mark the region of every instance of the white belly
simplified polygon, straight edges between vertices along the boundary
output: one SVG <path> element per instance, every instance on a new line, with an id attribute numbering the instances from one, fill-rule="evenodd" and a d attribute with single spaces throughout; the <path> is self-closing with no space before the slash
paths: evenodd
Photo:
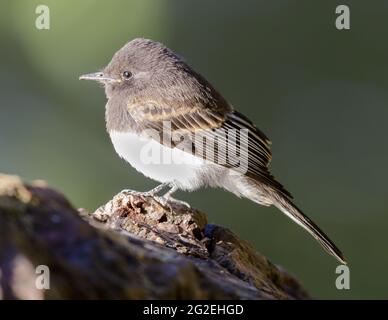
<path id="1" fill-rule="evenodd" d="M 133 133 L 127 133 L 112 131 L 110 135 L 111 140 L 117 153 L 134 167 L 138 171 L 150 178 L 160 182 L 175 182 L 180 189 L 193 190 L 207 184 L 207 170 L 206 161 L 176 148 L 172 148 L 166 147 L 154 140 L 150 139 L 141 138 L 137 135 Z"/>

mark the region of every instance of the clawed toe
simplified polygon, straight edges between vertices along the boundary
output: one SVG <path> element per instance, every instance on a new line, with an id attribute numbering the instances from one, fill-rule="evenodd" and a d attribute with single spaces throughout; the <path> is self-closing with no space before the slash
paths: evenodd
<path id="1" fill-rule="evenodd" d="M 128 195 L 139 196 L 152 196 L 154 195 L 149 192 L 142 192 L 134 190 L 129 189 L 125 189 L 121 191 L 120 194 Z"/>
<path id="2" fill-rule="evenodd" d="M 137 196 L 144 197 L 151 197 L 164 206 L 170 206 L 170 204 L 174 205 L 183 206 L 190 209 L 192 207 L 188 203 L 174 198 L 170 195 L 173 193 L 178 189 L 175 185 L 172 185 L 172 187 L 166 194 L 162 196 L 158 196 L 158 193 L 166 187 L 167 186 L 172 184 L 168 183 L 164 183 L 160 185 L 149 191 L 145 192 L 141 192 L 134 190 L 129 189 L 125 189 L 120 192 L 120 194 Z"/>
<path id="3" fill-rule="evenodd" d="M 157 197 L 156 200 L 160 203 L 165 206 L 169 206 L 170 204 L 174 205 L 183 206 L 189 209 L 191 208 L 190 204 L 186 202 L 173 198 L 169 196 L 163 196 L 161 197 Z"/>
<path id="4" fill-rule="evenodd" d="M 120 193 L 123 194 L 136 196 L 149 197 L 154 197 L 162 190 L 170 184 L 166 183 L 162 183 L 153 189 L 149 191 L 144 192 L 140 192 L 135 190 L 127 189 L 122 190 Z"/>

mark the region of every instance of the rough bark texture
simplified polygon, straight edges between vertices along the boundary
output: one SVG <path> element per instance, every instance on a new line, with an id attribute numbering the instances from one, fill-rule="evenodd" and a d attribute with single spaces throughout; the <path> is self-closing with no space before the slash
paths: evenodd
<path id="1" fill-rule="evenodd" d="M 60 194 L 41 183 L 25 184 L 17 177 L 0 175 L 0 298 L 7 299 L 165 299 L 306 299 L 308 295 L 298 282 L 283 270 L 258 253 L 246 242 L 227 229 L 207 223 L 206 215 L 196 210 L 173 204 L 163 205 L 153 198 L 120 194 L 92 213 L 76 209 Z M 47 284 L 35 271 L 38 265 L 48 266 L 50 273 L 50 290 L 37 289 L 36 282 Z"/>

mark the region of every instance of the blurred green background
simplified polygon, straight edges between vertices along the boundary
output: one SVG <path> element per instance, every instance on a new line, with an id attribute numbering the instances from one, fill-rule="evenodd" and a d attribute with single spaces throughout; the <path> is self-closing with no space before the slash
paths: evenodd
<path id="1" fill-rule="evenodd" d="M 145 190 L 157 184 L 139 174 L 117 156 L 105 131 L 104 114 L 105 96 L 102 89 L 92 83 L 77 81 L 80 74 L 95 71 L 107 64 L 114 52 L 133 38 L 144 37 L 160 41 L 181 55 L 221 91 L 229 102 L 252 119 L 273 141 L 273 173 L 295 196 L 297 204 L 326 231 L 344 252 L 350 263 L 350 290 L 338 291 L 335 286 L 337 262 L 325 253 L 311 237 L 274 208 L 261 207 L 220 190 L 204 190 L 190 194 L 180 193 L 178 197 L 207 212 L 210 221 L 229 227 L 276 263 L 280 264 L 300 279 L 314 297 L 321 298 L 388 298 L 387 213 L 387 164 L 388 80 L 387 1 L 346 1 L 351 11 L 351 31 L 338 31 L 334 26 L 337 1 L 200 1 L 166 0 L 112 1 L 41 0 L 37 1 L 1 1 L 0 20 L 0 172 L 18 174 L 28 180 L 43 179 L 66 194 L 76 206 L 93 210 L 124 188 Z M 36 30 L 35 25 L 37 4 L 47 4 L 50 9 L 51 30 Z"/>

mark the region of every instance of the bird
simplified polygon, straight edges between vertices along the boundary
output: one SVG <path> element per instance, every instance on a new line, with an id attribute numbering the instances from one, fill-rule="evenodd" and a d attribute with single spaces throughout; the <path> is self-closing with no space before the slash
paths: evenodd
<path id="1" fill-rule="evenodd" d="M 347 264 L 343 254 L 321 229 L 294 204 L 292 195 L 277 181 L 270 171 L 269 166 L 272 159 L 271 142 L 263 132 L 255 126 L 251 120 L 238 111 L 201 75 L 188 65 L 185 59 L 159 42 L 143 38 L 136 38 L 126 44 L 114 54 L 108 65 L 97 72 L 82 75 L 78 79 L 98 81 L 104 87 L 107 100 L 105 111 L 106 128 L 117 154 L 143 175 L 160 183 L 156 188 L 140 194 L 157 197 L 165 188 L 169 190 L 159 199 L 189 205 L 172 197 L 177 190 L 192 191 L 206 187 L 220 188 L 264 206 L 273 205 L 313 236 L 324 249 L 341 263 Z"/>

